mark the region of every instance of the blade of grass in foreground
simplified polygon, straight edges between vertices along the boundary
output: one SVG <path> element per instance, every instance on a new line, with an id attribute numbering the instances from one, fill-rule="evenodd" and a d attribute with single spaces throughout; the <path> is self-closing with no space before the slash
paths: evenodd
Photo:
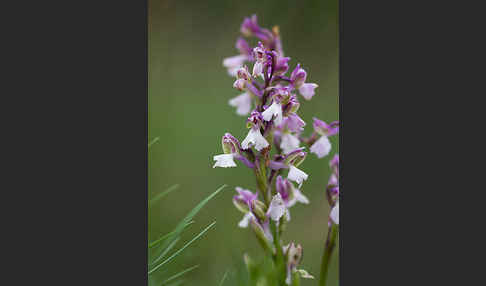
<path id="1" fill-rule="evenodd" d="M 178 278 L 188 272 L 191 271 L 196 268 L 200 266 L 199 265 L 195 265 L 180 272 L 174 275 L 162 282 L 162 284 L 165 284 L 177 278 Z"/>
<path id="2" fill-rule="evenodd" d="M 167 286 L 178 286 L 184 283 L 186 281 L 184 280 L 179 280 L 177 281 L 176 281 L 171 284 L 167 284 Z"/>
<path id="3" fill-rule="evenodd" d="M 162 253 L 158 254 L 157 255 L 162 258 L 166 256 L 168 252 L 172 250 L 172 249 L 177 243 L 180 239 L 181 238 L 176 238 L 168 247 L 162 250 Z M 151 264 L 150 266 L 152 266 Z"/>
<path id="4" fill-rule="evenodd" d="M 191 240 L 187 243 L 181 248 L 174 253 L 168 258 L 161 263 L 156 266 L 150 270 L 148 272 L 149 276 L 151 274 L 159 268 L 169 262 L 184 250 L 196 240 L 203 235 L 212 227 L 216 224 L 216 221 L 215 221 L 212 223 L 207 227 Z"/>
<path id="5" fill-rule="evenodd" d="M 149 244 L 149 248 L 151 248 L 155 246 L 156 245 L 169 237 L 174 234 L 174 231 L 168 233 L 156 240 L 150 243 Z M 191 221 L 184 226 L 187 227 L 194 223 L 194 221 Z"/>
<path id="6" fill-rule="evenodd" d="M 159 137 L 155 137 L 155 138 L 151 140 L 152 141 L 148 143 L 148 148 L 149 148 L 161 138 Z"/>
<path id="7" fill-rule="evenodd" d="M 180 185 L 179 184 L 175 184 L 159 194 L 158 194 L 151 199 L 149 201 L 149 206 L 152 206 L 157 202 L 167 195 L 171 192 L 179 188 Z"/>
<path id="8" fill-rule="evenodd" d="M 178 237 L 183 230 L 186 224 L 193 219 L 194 216 L 201 210 L 204 205 L 208 202 L 222 190 L 227 185 L 223 185 L 211 194 L 190 211 L 188 215 L 177 225 L 174 231 L 174 235 L 167 239 L 163 242 L 161 247 L 164 249 L 168 245 L 175 239 Z M 160 256 L 154 260 L 151 264 L 153 264 L 157 262 L 162 258 Z"/>
<path id="9" fill-rule="evenodd" d="M 222 286 L 227 276 L 228 272 L 228 270 L 226 270 L 223 276 L 221 282 L 220 280 L 219 286 Z"/>

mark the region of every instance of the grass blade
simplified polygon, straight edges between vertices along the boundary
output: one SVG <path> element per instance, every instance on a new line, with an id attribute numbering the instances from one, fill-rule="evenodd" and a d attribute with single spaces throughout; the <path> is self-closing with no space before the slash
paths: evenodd
<path id="1" fill-rule="evenodd" d="M 158 141 L 159 141 L 160 137 L 155 137 L 155 138 L 151 140 L 152 141 L 148 143 L 148 148 L 149 148 L 155 143 Z"/>
<path id="2" fill-rule="evenodd" d="M 174 231 L 174 235 L 168 239 L 163 242 L 162 247 L 163 248 L 164 248 L 172 242 L 172 240 L 178 237 L 184 228 L 184 227 L 188 222 L 192 220 L 195 215 L 201 210 L 204 205 L 208 202 L 222 190 L 227 185 L 223 185 L 211 194 L 190 211 L 188 215 L 177 225 Z M 153 263 L 155 263 L 160 260 L 159 256 Z"/>
<path id="3" fill-rule="evenodd" d="M 171 192 L 179 188 L 180 185 L 179 184 L 175 184 L 159 194 L 158 194 L 151 199 L 149 201 L 149 205 L 150 207 L 154 205 L 157 202 L 167 195 Z"/>
<path id="4" fill-rule="evenodd" d="M 199 267 L 199 265 L 195 265 L 180 272 L 174 275 L 162 282 L 162 284 L 165 284 L 177 278 L 178 278 L 186 273 L 191 271 Z"/>
<path id="5" fill-rule="evenodd" d="M 178 286 L 185 282 L 185 280 L 179 280 L 177 281 L 173 282 L 175 283 L 169 284 L 166 286 Z"/>
<path id="6" fill-rule="evenodd" d="M 216 221 L 215 221 L 212 223 L 197 235 L 191 240 L 165 260 L 161 263 L 156 266 L 150 270 L 148 272 L 149 276 L 151 274 L 159 268 L 169 262 L 184 250 L 196 240 L 203 235 L 212 227 L 216 224 Z"/>
<path id="7" fill-rule="evenodd" d="M 228 272 L 228 270 L 226 270 L 223 276 L 221 282 L 220 280 L 219 286 L 222 286 L 227 276 Z"/>
<path id="8" fill-rule="evenodd" d="M 170 250 L 172 250 L 172 249 L 180 239 L 181 238 L 176 238 L 167 248 L 163 249 L 162 253 L 158 256 L 161 257 L 165 257 Z"/>
<path id="9" fill-rule="evenodd" d="M 149 244 L 149 248 L 152 248 L 159 243 L 174 234 L 174 231 L 168 233 L 156 240 L 150 243 Z M 194 221 L 191 221 L 184 226 L 186 227 L 194 223 Z"/>

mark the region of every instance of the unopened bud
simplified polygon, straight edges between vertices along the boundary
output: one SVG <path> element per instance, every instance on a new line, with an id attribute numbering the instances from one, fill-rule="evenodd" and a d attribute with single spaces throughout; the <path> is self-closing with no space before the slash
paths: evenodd
<path id="1" fill-rule="evenodd" d="M 239 154 L 241 146 L 238 140 L 233 136 L 229 133 L 225 133 L 225 134 L 222 138 L 222 148 L 224 153 L 226 154 L 235 153 Z"/>
<path id="2" fill-rule="evenodd" d="M 237 78 L 240 79 L 248 80 L 250 79 L 250 75 L 248 71 L 248 68 L 245 66 L 237 70 Z"/>
<path id="3" fill-rule="evenodd" d="M 250 225 L 256 236 L 259 242 L 263 248 L 273 254 L 275 251 L 273 246 L 265 234 L 265 233 L 262 227 L 253 219 L 250 221 Z"/>
<path id="4" fill-rule="evenodd" d="M 300 244 L 296 245 L 292 242 L 291 242 L 289 246 L 288 245 L 286 253 L 287 263 L 288 267 L 293 270 L 294 269 L 298 266 L 302 258 L 303 251 L 301 246 Z"/>
<path id="5" fill-rule="evenodd" d="M 339 131 L 339 121 L 331 122 L 333 123 L 328 124 L 325 122 L 316 118 L 313 118 L 313 127 L 316 133 L 317 133 L 322 136 L 331 136 L 337 134 Z"/>
<path id="6" fill-rule="evenodd" d="M 304 69 L 300 68 L 300 64 L 299 63 L 292 73 L 290 78 L 295 88 L 297 88 L 297 89 L 302 86 L 303 83 L 305 82 L 307 75 L 306 71 Z"/>
<path id="7" fill-rule="evenodd" d="M 246 203 L 235 196 L 233 199 L 233 203 L 238 210 L 245 214 L 249 212 L 249 208 L 247 204 Z"/>
<path id="8" fill-rule="evenodd" d="M 245 87 L 246 81 L 246 80 L 240 78 L 238 79 L 234 82 L 233 87 L 241 91 L 243 91 Z"/>
<path id="9" fill-rule="evenodd" d="M 298 167 L 305 159 L 307 155 L 307 152 L 303 152 L 304 148 L 300 148 L 293 151 L 286 155 L 285 162 L 288 165 L 292 165 L 296 167 Z"/>
<path id="10" fill-rule="evenodd" d="M 252 210 L 256 217 L 262 221 L 263 221 L 266 219 L 266 215 L 265 214 L 267 209 L 266 205 L 262 202 L 258 200 L 253 200 L 252 203 Z"/>

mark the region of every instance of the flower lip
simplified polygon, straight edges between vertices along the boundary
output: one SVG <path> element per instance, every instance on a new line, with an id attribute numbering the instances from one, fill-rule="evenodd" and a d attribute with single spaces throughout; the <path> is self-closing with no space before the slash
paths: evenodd
<path id="1" fill-rule="evenodd" d="M 304 83 L 299 87 L 299 91 L 302 96 L 307 100 L 309 100 L 315 95 L 315 91 L 314 91 L 318 86 L 317 84 L 313 83 Z"/>
<path id="2" fill-rule="evenodd" d="M 292 165 L 291 164 L 290 169 L 288 175 L 288 179 L 294 181 L 299 184 L 299 188 L 301 186 L 304 180 L 307 180 L 308 176 L 307 174 L 296 167 Z"/>
<path id="3" fill-rule="evenodd" d="M 322 136 L 309 148 L 310 152 L 316 154 L 318 158 L 322 158 L 328 155 L 331 149 L 331 144 L 327 136 Z"/>
<path id="4" fill-rule="evenodd" d="M 300 143 L 299 139 L 295 136 L 289 133 L 286 133 L 282 135 L 281 144 L 280 146 L 283 151 L 284 154 L 287 154 L 293 151 L 294 150 L 299 148 Z"/>
<path id="5" fill-rule="evenodd" d="M 262 113 L 263 120 L 267 121 L 271 121 L 275 115 L 275 117 L 274 122 L 276 126 L 280 125 L 283 119 L 282 111 L 282 107 L 280 103 L 275 100 L 274 100 L 272 104 L 263 112 Z"/>
<path id="6" fill-rule="evenodd" d="M 285 204 L 279 192 L 275 196 L 274 195 L 267 211 L 267 215 L 273 220 L 275 221 L 279 221 L 281 217 L 285 214 L 286 210 Z"/>
<path id="7" fill-rule="evenodd" d="M 246 92 L 229 100 L 228 103 L 231 106 L 236 107 L 236 112 L 237 114 L 242 116 L 246 115 L 250 112 L 251 108 L 252 100 L 251 95 L 247 92 Z"/>
<path id="8" fill-rule="evenodd" d="M 250 130 L 247 136 L 243 141 L 241 145 L 244 150 L 248 149 L 253 146 L 254 146 L 257 151 L 259 151 L 265 148 L 269 145 L 268 141 L 264 138 L 259 129 L 260 128 L 250 128 Z"/>
<path id="9" fill-rule="evenodd" d="M 213 156 L 213 160 L 216 161 L 216 162 L 213 167 L 213 168 L 217 167 L 221 167 L 225 168 L 230 167 L 235 167 L 237 166 L 233 159 L 234 159 L 234 154 L 219 154 L 221 155 L 217 155 Z"/>

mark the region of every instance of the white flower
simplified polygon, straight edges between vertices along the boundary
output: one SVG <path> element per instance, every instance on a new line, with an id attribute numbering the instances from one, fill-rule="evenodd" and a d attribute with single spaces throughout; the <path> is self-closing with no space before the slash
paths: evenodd
<path id="1" fill-rule="evenodd" d="M 339 201 L 337 201 L 335 205 L 332 209 L 330 213 L 330 217 L 333 222 L 338 225 L 339 225 Z"/>
<path id="2" fill-rule="evenodd" d="M 331 144 L 327 136 L 321 136 L 321 138 L 316 141 L 310 148 L 310 152 L 316 154 L 318 158 L 322 158 L 328 155 L 331 149 Z"/>
<path id="3" fill-rule="evenodd" d="M 245 92 L 246 93 L 244 93 L 229 100 L 229 105 L 237 108 L 236 113 L 243 116 L 246 115 L 250 112 L 251 108 L 251 96 L 250 94 Z"/>
<path id="4" fill-rule="evenodd" d="M 267 121 L 271 121 L 274 115 L 276 117 L 274 122 L 276 126 L 280 125 L 283 119 L 282 112 L 282 108 L 280 104 L 275 101 L 262 113 L 262 115 L 264 120 Z"/>
<path id="5" fill-rule="evenodd" d="M 263 62 L 257 61 L 256 61 L 253 68 L 253 72 L 252 73 L 253 77 L 262 76 L 263 76 Z"/>
<path id="6" fill-rule="evenodd" d="M 259 129 L 257 129 L 251 128 L 248 134 L 241 144 L 243 149 L 248 149 L 252 146 L 254 145 L 256 150 L 259 151 L 264 148 L 268 146 L 269 146 L 269 144 L 265 138 L 264 138 Z"/>
<path id="7" fill-rule="evenodd" d="M 283 151 L 284 154 L 287 154 L 293 151 L 298 148 L 299 148 L 300 143 L 299 139 L 295 136 L 289 133 L 285 133 L 282 137 L 280 146 Z"/>
<path id="8" fill-rule="evenodd" d="M 298 202 L 305 204 L 309 204 L 309 202 L 308 198 L 304 195 L 302 193 L 299 189 L 295 188 L 293 190 L 293 199 L 291 200 L 287 203 L 287 207 L 290 207 L 294 205 Z"/>
<path id="9" fill-rule="evenodd" d="M 247 212 L 249 213 L 246 213 L 242 219 L 238 224 L 238 225 L 240 228 L 244 228 L 248 227 L 249 224 L 251 219 L 253 218 L 253 214 L 251 212 Z"/>
<path id="10" fill-rule="evenodd" d="M 314 89 L 318 87 L 318 85 L 314 83 L 304 83 L 299 89 L 300 94 L 307 100 L 309 100 L 313 97 L 315 93 Z"/>
<path id="11" fill-rule="evenodd" d="M 223 154 L 219 155 L 213 156 L 213 160 L 216 161 L 216 162 L 213 167 L 213 168 L 217 167 L 221 167 L 225 168 L 230 167 L 235 167 L 237 166 L 235 162 L 234 161 L 234 154 Z"/>
<path id="12" fill-rule="evenodd" d="M 267 214 L 269 215 L 272 220 L 277 221 L 286 213 L 286 209 L 285 204 L 279 192 L 275 196 L 273 196 L 272 200 L 268 209 Z"/>
<path id="13" fill-rule="evenodd" d="M 308 176 L 307 174 L 299 169 L 292 165 L 290 165 L 290 169 L 288 175 L 288 179 L 294 181 L 298 183 L 300 188 L 300 186 L 304 180 L 307 180 Z"/>
<path id="14" fill-rule="evenodd" d="M 297 269 L 296 271 L 299 273 L 301 278 L 310 279 L 314 279 L 314 276 L 308 273 L 306 270 L 302 269 Z"/>
<path id="15" fill-rule="evenodd" d="M 242 67 L 245 60 L 247 60 L 247 56 L 245 55 L 236 55 L 238 56 L 229 57 L 224 59 L 223 62 L 223 66 L 225 66 L 228 70 L 228 74 L 231 76 L 236 76 L 238 69 Z"/>

